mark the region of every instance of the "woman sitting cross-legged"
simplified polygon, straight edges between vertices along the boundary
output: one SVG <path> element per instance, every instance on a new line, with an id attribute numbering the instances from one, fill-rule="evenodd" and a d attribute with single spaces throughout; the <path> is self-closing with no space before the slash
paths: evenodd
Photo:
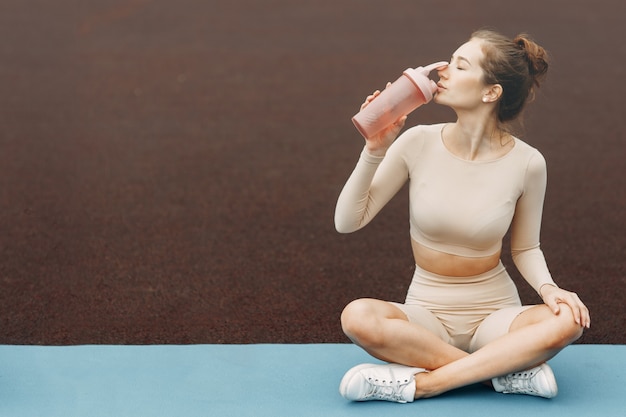
<path id="1" fill-rule="evenodd" d="M 409 180 L 411 242 L 416 268 L 404 303 L 359 298 L 346 306 L 341 316 L 342 329 L 353 342 L 387 364 L 363 364 L 349 370 L 340 383 L 340 392 L 345 398 L 356 401 L 381 400 L 404 402 L 435 396 L 456 388 L 479 382 L 491 383 L 496 391 L 550 397 L 557 395 L 556 379 L 546 361 L 579 338 L 590 325 L 589 311 L 575 293 L 560 288 L 553 280 L 540 247 L 540 229 L 546 183 L 546 163 L 540 152 L 509 133 L 508 124 L 516 119 L 548 68 L 546 51 L 523 34 L 512 40 L 492 31 L 477 31 L 453 53 L 450 63 L 438 69 L 438 89 L 434 101 L 455 110 L 456 121 L 443 124 L 415 126 L 398 137 L 407 116 L 367 141 L 359 160 L 338 199 L 335 216 L 336 229 L 344 234 L 363 228 Z M 525 280 L 536 290 L 545 304 L 522 307 L 516 287 L 500 259 L 503 239 L 509 228 L 513 261 Z M 378 97 L 378 91 L 367 98 L 362 108 Z"/>

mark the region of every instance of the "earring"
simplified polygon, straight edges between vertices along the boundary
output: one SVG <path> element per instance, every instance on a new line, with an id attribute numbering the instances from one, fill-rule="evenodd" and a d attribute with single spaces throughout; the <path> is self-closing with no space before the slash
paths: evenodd
<path id="1" fill-rule="evenodd" d="M 488 102 L 488 99 L 485 97 L 483 97 L 482 100 L 485 104 L 486 103 Z"/>

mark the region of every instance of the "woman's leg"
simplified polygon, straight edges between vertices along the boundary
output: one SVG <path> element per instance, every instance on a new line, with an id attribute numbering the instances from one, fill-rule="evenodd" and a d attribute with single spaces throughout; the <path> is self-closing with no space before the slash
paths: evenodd
<path id="1" fill-rule="evenodd" d="M 494 340 L 471 354 L 467 355 L 427 373 L 420 373 L 415 376 L 416 398 L 429 397 L 463 386 L 488 380 L 498 376 L 530 368 L 551 358 L 582 335 L 582 327 L 575 323 L 571 309 L 563 303 L 560 314 L 555 315 L 544 305 L 532 307 L 515 318 L 508 333 Z"/>
<path id="2" fill-rule="evenodd" d="M 361 347 L 373 356 L 384 361 L 415 367 L 433 370 L 468 356 L 467 353 L 445 342 L 442 338 L 445 331 L 443 327 L 432 314 L 423 309 L 420 324 L 409 322 L 406 314 L 398 307 L 392 303 L 374 299 L 358 299 L 347 305 L 341 316 L 342 327 L 346 335 L 356 344 Z"/>

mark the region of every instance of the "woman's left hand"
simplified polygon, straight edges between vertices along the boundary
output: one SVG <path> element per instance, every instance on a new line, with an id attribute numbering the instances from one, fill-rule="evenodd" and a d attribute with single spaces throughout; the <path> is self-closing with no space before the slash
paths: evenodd
<path id="1" fill-rule="evenodd" d="M 590 316 L 588 308 L 585 305 L 580 299 L 576 293 L 565 290 L 549 284 L 543 286 L 540 290 L 544 303 L 552 310 L 554 314 L 559 314 L 560 310 L 559 304 L 562 303 L 567 304 L 572 310 L 576 323 L 584 327 L 589 328 L 590 326 Z"/>

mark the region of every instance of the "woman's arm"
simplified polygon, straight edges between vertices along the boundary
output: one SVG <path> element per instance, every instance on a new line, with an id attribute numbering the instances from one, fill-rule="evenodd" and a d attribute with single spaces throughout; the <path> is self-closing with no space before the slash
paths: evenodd
<path id="1" fill-rule="evenodd" d="M 370 155 L 366 149 L 364 149 L 354 170 L 343 188 L 338 199 L 335 211 L 335 227 L 339 233 L 350 233 L 360 229 L 369 223 L 400 189 L 407 180 L 408 174 L 405 164 L 400 158 L 377 156 Z"/>
<path id="2" fill-rule="evenodd" d="M 540 233 L 544 199 L 547 180 L 547 176 L 545 159 L 537 152 L 529 162 L 524 183 L 523 195 L 518 199 L 511 229 L 511 250 L 514 263 L 522 275 L 539 295 L 542 286 L 548 284 L 556 286 L 549 271 L 542 251 L 540 247 Z"/>
<path id="3" fill-rule="evenodd" d="M 559 303 L 565 303 L 572 309 L 576 322 L 582 326 L 590 327 L 590 318 L 588 310 L 576 294 L 559 288 L 552 278 L 543 253 L 540 247 L 540 232 L 542 215 L 547 179 L 546 162 L 542 155 L 538 153 L 530 160 L 527 170 L 523 194 L 518 200 L 511 230 L 511 249 L 514 263 L 524 278 L 542 298 L 545 304 L 557 315 L 560 310 Z"/>
<path id="4" fill-rule="evenodd" d="M 406 116 L 402 116 L 393 124 L 376 135 L 366 140 L 365 147 L 362 152 L 355 168 L 344 187 L 338 199 L 335 212 L 335 228 L 341 233 L 348 233 L 356 231 L 368 224 L 382 208 L 397 192 L 406 181 L 407 177 L 406 167 L 399 158 L 384 157 L 405 124 Z M 362 110 L 381 93 L 377 90 L 365 100 L 361 106 Z"/>

